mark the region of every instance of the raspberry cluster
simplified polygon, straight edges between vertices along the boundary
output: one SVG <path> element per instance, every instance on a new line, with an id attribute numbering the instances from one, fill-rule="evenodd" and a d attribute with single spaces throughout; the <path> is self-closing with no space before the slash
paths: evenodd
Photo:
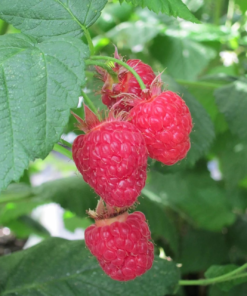
<path id="1" fill-rule="evenodd" d="M 141 275 L 151 268 L 154 256 L 154 247 L 151 241 L 151 235 L 144 214 L 140 212 L 128 213 L 129 208 L 133 206 L 145 185 L 147 174 L 147 162 L 148 156 L 167 165 L 172 165 L 184 158 L 190 148 L 190 142 L 189 135 L 192 129 L 192 120 L 190 112 L 182 98 L 172 91 L 162 91 L 162 83 L 160 75 L 156 77 L 151 67 L 140 60 L 127 60 L 127 68 L 117 63 L 112 67 L 118 78 L 117 83 L 107 71 L 97 66 L 98 77 L 103 80 L 104 84 L 101 91 L 102 101 L 109 109 L 108 115 L 102 121 L 84 104 L 85 116 L 84 120 L 73 113 L 78 122 L 78 128 L 85 132 L 74 140 L 72 150 L 73 158 L 78 169 L 84 179 L 95 191 L 101 198 L 95 211 L 88 210 L 89 215 L 95 219 L 95 224 L 85 230 L 85 242 L 90 251 L 97 259 L 102 268 L 112 279 L 122 281 L 131 280 Z M 146 89 L 142 90 L 133 72 L 128 66 L 132 67 L 145 84 Z M 119 55 L 115 51 L 115 58 L 120 59 Z"/>

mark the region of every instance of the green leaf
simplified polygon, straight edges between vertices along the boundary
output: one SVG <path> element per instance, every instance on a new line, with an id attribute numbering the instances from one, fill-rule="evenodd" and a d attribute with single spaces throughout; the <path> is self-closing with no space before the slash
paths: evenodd
<path id="1" fill-rule="evenodd" d="M 159 29 L 158 27 L 151 24 L 142 22 L 143 21 L 139 21 L 134 23 L 128 22 L 122 23 L 115 27 L 113 29 L 106 33 L 106 36 L 112 40 L 117 46 L 121 48 L 123 47 L 132 49 L 133 51 L 138 48 L 138 45 L 140 47 L 140 51 L 145 44 L 151 40 L 159 33 Z"/>
<path id="2" fill-rule="evenodd" d="M 199 172 L 190 173 L 187 170 L 186 173 L 166 174 L 161 174 L 151 169 L 149 176 L 149 181 L 145 188 L 154 194 L 161 203 L 172 208 L 176 211 L 180 213 L 180 216 L 184 216 L 188 221 L 201 228 L 212 231 L 220 231 L 223 226 L 230 225 L 234 222 L 235 216 L 232 212 L 229 201 L 227 199 L 225 191 L 214 181 L 210 178 L 209 173 Z"/>
<path id="3" fill-rule="evenodd" d="M 83 218 L 87 217 L 86 210 L 95 208 L 97 203 L 97 196 L 92 188 L 83 180 L 81 176 L 76 177 L 72 177 L 64 178 L 53 181 L 47 182 L 38 187 L 34 187 L 33 191 L 37 198 L 44 200 L 51 200 L 59 204 L 64 208 L 70 211 Z"/>
<path id="4" fill-rule="evenodd" d="M 191 143 L 191 147 L 189 151 L 185 160 L 182 161 L 176 166 L 180 167 L 184 165 L 192 165 L 202 156 L 207 153 L 213 141 L 215 136 L 214 127 L 212 122 L 209 116 L 205 110 L 199 102 L 182 86 L 178 84 L 172 79 L 166 75 L 162 75 L 162 80 L 164 81 L 166 88 L 179 94 L 183 99 L 186 103 L 190 110 L 193 121 L 193 129 L 190 135 Z"/>
<path id="5" fill-rule="evenodd" d="M 246 259 L 247 255 L 246 240 L 247 242 L 247 220 L 245 216 L 242 216 L 244 217 L 238 219 L 231 227 L 229 227 L 227 235 L 228 239 L 231 244 L 234 251 L 240 253 L 242 257 Z M 245 197 L 246 199 L 246 194 Z"/>
<path id="6" fill-rule="evenodd" d="M 223 175 L 224 180 L 225 179 L 226 183 L 226 187 L 232 190 L 239 182 L 247 176 L 247 141 L 234 137 L 228 134 L 222 136 L 226 136 L 225 140 L 222 139 L 224 146 L 222 144 L 222 150 L 218 152 L 218 156 L 220 160 L 221 168 Z"/>
<path id="7" fill-rule="evenodd" d="M 212 278 L 224 275 L 230 272 L 235 270 L 235 269 L 239 268 L 239 266 L 231 264 L 229 265 L 218 266 L 216 265 L 212 266 L 206 271 L 205 276 L 207 278 Z M 228 291 L 233 287 L 242 283 L 247 282 L 247 275 L 244 277 L 240 278 L 223 282 L 221 283 L 216 284 L 216 285 L 220 290 L 224 291 Z"/>
<path id="8" fill-rule="evenodd" d="M 217 285 L 211 286 L 209 290 L 209 296 L 246 296 L 247 294 L 247 284 L 245 283 L 246 284 L 241 284 L 232 288 L 230 291 L 226 292 L 224 292 L 218 289 Z"/>
<path id="9" fill-rule="evenodd" d="M 74 36 L 78 37 L 82 36 L 83 29 L 92 25 L 98 18 L 107 1 L 107 0 L 72 0 L 68 1 L 64 0 L 1 0 L 0 13 L 0 18 L 14 25 L 18 29 L 25 33 L 33 36 L 42 38 L 46 37 L 66 35 L 67 36 Z"/>
<path id="10" fill-rule="evenodd" d="M 152 200 L 152 196 L 148 190 L 144 189 L 142 192 L 145 198 L 139 198 L 140 203 L 136 209 L 136 210 L 144 213 L 148 222 L 152 235 L 152 239 L 160 238 L 164 238 L 169 244 L 172 250 L 177 254 L 179 245 L 178 246 L 179 241 L 178 232 L 172 220 L 169 216 L 163 205 L 156 201 Z"/>
<path id="11" fill-rule="evenodd" d="M 86 229 L 89 226 L 94 222 L 90 219 L 85 217 L 86 218 L 80 218 L 71 212 L 70 211 L 66 211 L 63 216 L 63 219 L 65 228 L 72 232 L 73 232 L 78 228 Z"/>
<path id="12" fill-rule="evenodd" d="M 185 4 L 180 0 L 151 0 L 153 1 L 147 0 L 125 0 L 126 2 L 131 3 L 135 6 L 141 6 L 142 8 L 146 7 L 151 10 L 158 14 L 159 13 L 161 12 L 176 17 L 184 18 L 186 20 L 191 21 L 195 23 L 199 23 L 199 22 L 196 18 L 189 10 Z M 123 2 L 122 0 L 119 3 Z"/>
<path id="13" fill-rule="evenodd" d="M 20 295 L 31 296 L 41 295 L 45 296 L 52 295 L 69 296 L 90 295 L 114 296 L 121 295 L 149 296 L 151 290 L 153 295 L 171 295 L 174 291 L 178 284 L 179 276 L 179 271 L 175 264 L 159 258 L 155 259 L 152 269 L 142 276 L 132 281 L 126 282 L 120 282 L 110 279 L 101 269 L 95 258 L 89 252 L 86 248 L 83 241 L 67 241 L 62 239 L 55 238 L 46 240 L 46 241 L 36 246 L 21 252 L 16 253 L 12 255 L 0 258 L 0 276 L 1 280 L 0 291 L 0 295 L 5 296 L 16 295 L 16 293 Z"/>
<path id="14" fill-rule="evenodd" d="M 178 38 L 163 36 L 159 36 L 153 40 L 154 42 L 150 49 L 152 56 L 161 62 L 164 68 L 168 74 L 177 79 L 192 80 L 196 79 L 199 74 L 203 71 L 208 64 L 216 55 L 216 53 L 213 49 L 192 40 L 178 37 Z"/>
<path id="15" fill-rule="evenodd" d="M 229 126 L 229 127 L 233 134 L 235 134 L 244 139 L 247 140 L 247 131 L 246 127 L 247 123 L 247 119 L 246 115 L 247 111 L 247 79 L 242 79 L 220 88 L 215 91 L 216 102 L 221 113 L 223 113 Z"/>
<path id="16" fill-rule="evenodd" d="M 0 190 L 6 187 L 12 181 L 18 181 L 22 174 L 25 168 L 27 168 L 30 160 L 37 158 L 45 158 L 52 149 L 54 144 L 59 140 L 70 114 L 69 109 L 76 106 L 81 91 L 81 87 L 84 83 L 84 60 L 89 54 L 88 47 L 84 44 L 80 40 L 68 37 L 54 37 L 38 44 L 35 39 L 21 34 L 14 34 L 12 35 L 5 35 L 0 37 L 0 46 L 1 50 L 0 61 L 0 115 L 2 119 L 0 126 L 0 146 L 1 154 L 0 159 L 1 163 L 0 174 Z"/>
<path id="17" fill-rule="evenodd" d="M 17 238 L 28 238 L 31 234 L 35 234 L 42 237 L 49 237 L 50 235 L 47 229 L 44 227 L 38 222 L 32 219 L 31 217 L 27 216 L 22 216 L 22 217 L 4 224 L 4 226 L 6 226 L 11 229 L 11 230 Z"/>
<path id="18" fill-rule="evenodd" d="M 236 0 L 235 2 L 239 7 L 241 10 L 243 14 L 247 11 L 247 2 L 244 0 Z"/>
<path id="19" fill-rule="evenodd" d="M 179 262 L 182 263 L 182 273 L 191 273 L 196 272 L 203 271 L 209 267 L 214 264 L 221 264 L 229 260 L 228 257 L 228 248 L 225 236 L 222 234 L 199 230 L 194 230 L 190 229 L 183 238 L 182 243 L 182 252 L 181 257 Z"/>

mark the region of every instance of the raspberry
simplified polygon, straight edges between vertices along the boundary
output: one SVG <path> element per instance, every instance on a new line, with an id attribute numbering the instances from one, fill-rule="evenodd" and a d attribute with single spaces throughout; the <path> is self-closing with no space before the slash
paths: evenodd
<path id="1" fill-rule="evenodd" d="M 118 75 L 119 82 L 115 84 L 112 78 L 107 72 L 103 70 L 98 67 L 96 69 L 100 75 L 100 78 L 105 82 L 101 91 L 102 95 L 102 102 L 110 109 L 115 103 L 120 101 L 123 97 L 120 93 L 130 93 L 140 97 L 142 91 L 139 84 L 136 79 L 131 72 L 122 66 L 116 65 L 113 69 Z M 151 84 L 154 79 L 155 79 L 155 75 L 151 67 L 140 60 L 136 59 L 129 59 L 126 63 L 136 71 L 139 75 L 148 89 Z M 118 110 L 130 111 L 131 107 L 123 104 L 118 105 Z M 116 51 L 115 53 L 115 57 L 120 59 Z"/>
<path id="2" fill-rule="evenodd" d="M 146 100 L 139 100 L 129 113 L 130 122 L 134 124 L 141 132 L 144 136 L 148 151 L 150 157 L 155 159 L 167 165 L 172 165 L 185 157 L 190 147 L 190 142 L 189 135 L 192 129 L 192 120 L 190 112 L 184 101 L 175 93 L 170 91 L 166 91 L 156 95 L 155 94 L 156 89 L 150 97 Z"/>
<path id="3" fill-rule="evenodd" d="M 73 158 L 78 169 L 87 183 L 94 188 L 95 192 L 104 199 L 107 204 L 117 207 L 122 207 L 131 206 L 136 200 L 145 184 L 146 179 L 147 157 L 147 151 L 144 138 L 137 128 L 132 124 L 110 116 L 107 120 L 100 122 L 92 111 L 85 106 L 85 122 L 76 115 L 77 120 L 81 123 L 80 127 L 87 134 L 78 136 L 74 141 L 72 149 Z"/>
<path id="4" fill-rule="evenodd" d="M 135 212 L 131 214 L 125 212 L 116 217 L 108 219 L 96 220 L 96 225 L 93 225 L 87 228 L 85 232 L 85 243 L 91 252 L 97 259 L 104 272 L 114 280 L 123 281 L 133 280 L 135 278 L 143 274 L 152 267 L 154 256 L 154 247 L 151 241 L 151 237 L 149 228 L 145 220 L 146 219 L 143 213 L 139 212 Z"/>

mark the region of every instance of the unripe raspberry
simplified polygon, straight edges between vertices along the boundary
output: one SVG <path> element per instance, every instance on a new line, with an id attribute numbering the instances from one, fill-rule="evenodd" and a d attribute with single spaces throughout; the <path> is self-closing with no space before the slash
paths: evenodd
<path id="1" fill-rule="evenodd" d="M 116 103 L 120 101 L 124 97 L 120 94 L 125 93 L 132 94 L 137 96 L 141 95 L 142 91 L 138 82 L 132 73 L 122 66 L 115 64 L 113 70 L 117 73 L 119 82 L 115 84 L 110 74 L 98 67 L 96 69 L 100 75 L 100 77 L 104 82 L 101 92 L 102 96 L 102 101 L 109 109 Z M 148 89 L 152 82 L 155 78 L 155 75 L 151 67 L 140 60 L 136 59 L 131 59 L 125 62 L 137 72 Z M 118 105 L 118 111 L 122 110 L 129 111 L 131 107 L 122 103 Z M 121 59 L 120 58 L 117 52 L 115 52 L 115 58 Z"/>
<path id="2" fill-rule="evenodd" d="M 152 95 L 146 100 L 139 100 L 131 110 L 129 114 L 130 122 L 134 124 L 141 132 L 144 136 L 148 151 L 150 157 L 155 159 L 167 165 L 172 165 L 185 157 L 190 147 L 190 142 L 189 135 L 192 129 L 192 118 L 189 110 L 182 98 L 175 93 L 170 91 L 166 91 L 156 95 Z"/>
<path id="3" fill-rule="evenodd" d="M 100 265 L 107 275 L 109 275 L 112 279 L 120 281 L 126 281 L 131 280 L 143 274 L 152 267 L 154 256 L 154 247 L 151 241 L 150 231 L 143 213 L 139 212 L 134 212 L 132 215 L 125 212 L 116 217 L 108 219 L 96 220 L 96 225 L 93 225 L 87 228 L 85 232 L 85 243 L 91 252 L 97 259 Z"/>
<path id="4" fill-rule="evenodd" d="M 81 122 L 82 128 L 87 133 L 76 138 L 73 144 L 72 150 L 73 158 L 77 167 L 84 179 L 107 204 L 117 207 L 124 207 L 131 206 L 137 199 L 145 185 L 146 178 L 147 158 L 147 151 L 144 138 L 137 128 L 131 123 L 122 121 L 118 119 L 109 117 L 106 121 L 100 122 L 90 109 L 85 106 L 86 122 L 76 118 Z"/>

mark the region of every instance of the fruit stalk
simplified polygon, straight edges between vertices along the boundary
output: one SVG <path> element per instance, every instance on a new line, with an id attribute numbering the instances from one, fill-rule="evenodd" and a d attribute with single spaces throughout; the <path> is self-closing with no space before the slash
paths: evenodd
<path id="1" fill-rule="evenodd" d="M 110 57 L 104 56 L 91 56 L 90 59 L 93 60 L 107 60 L 112 61 L 121 65 L 126 68 L 129 72 L 131 72 L 138 82 L 142 90 L 146 89 L 146 87 L 141 78 L 132 67 L 131 67 L 124 62 L 118 59 Z"/>

